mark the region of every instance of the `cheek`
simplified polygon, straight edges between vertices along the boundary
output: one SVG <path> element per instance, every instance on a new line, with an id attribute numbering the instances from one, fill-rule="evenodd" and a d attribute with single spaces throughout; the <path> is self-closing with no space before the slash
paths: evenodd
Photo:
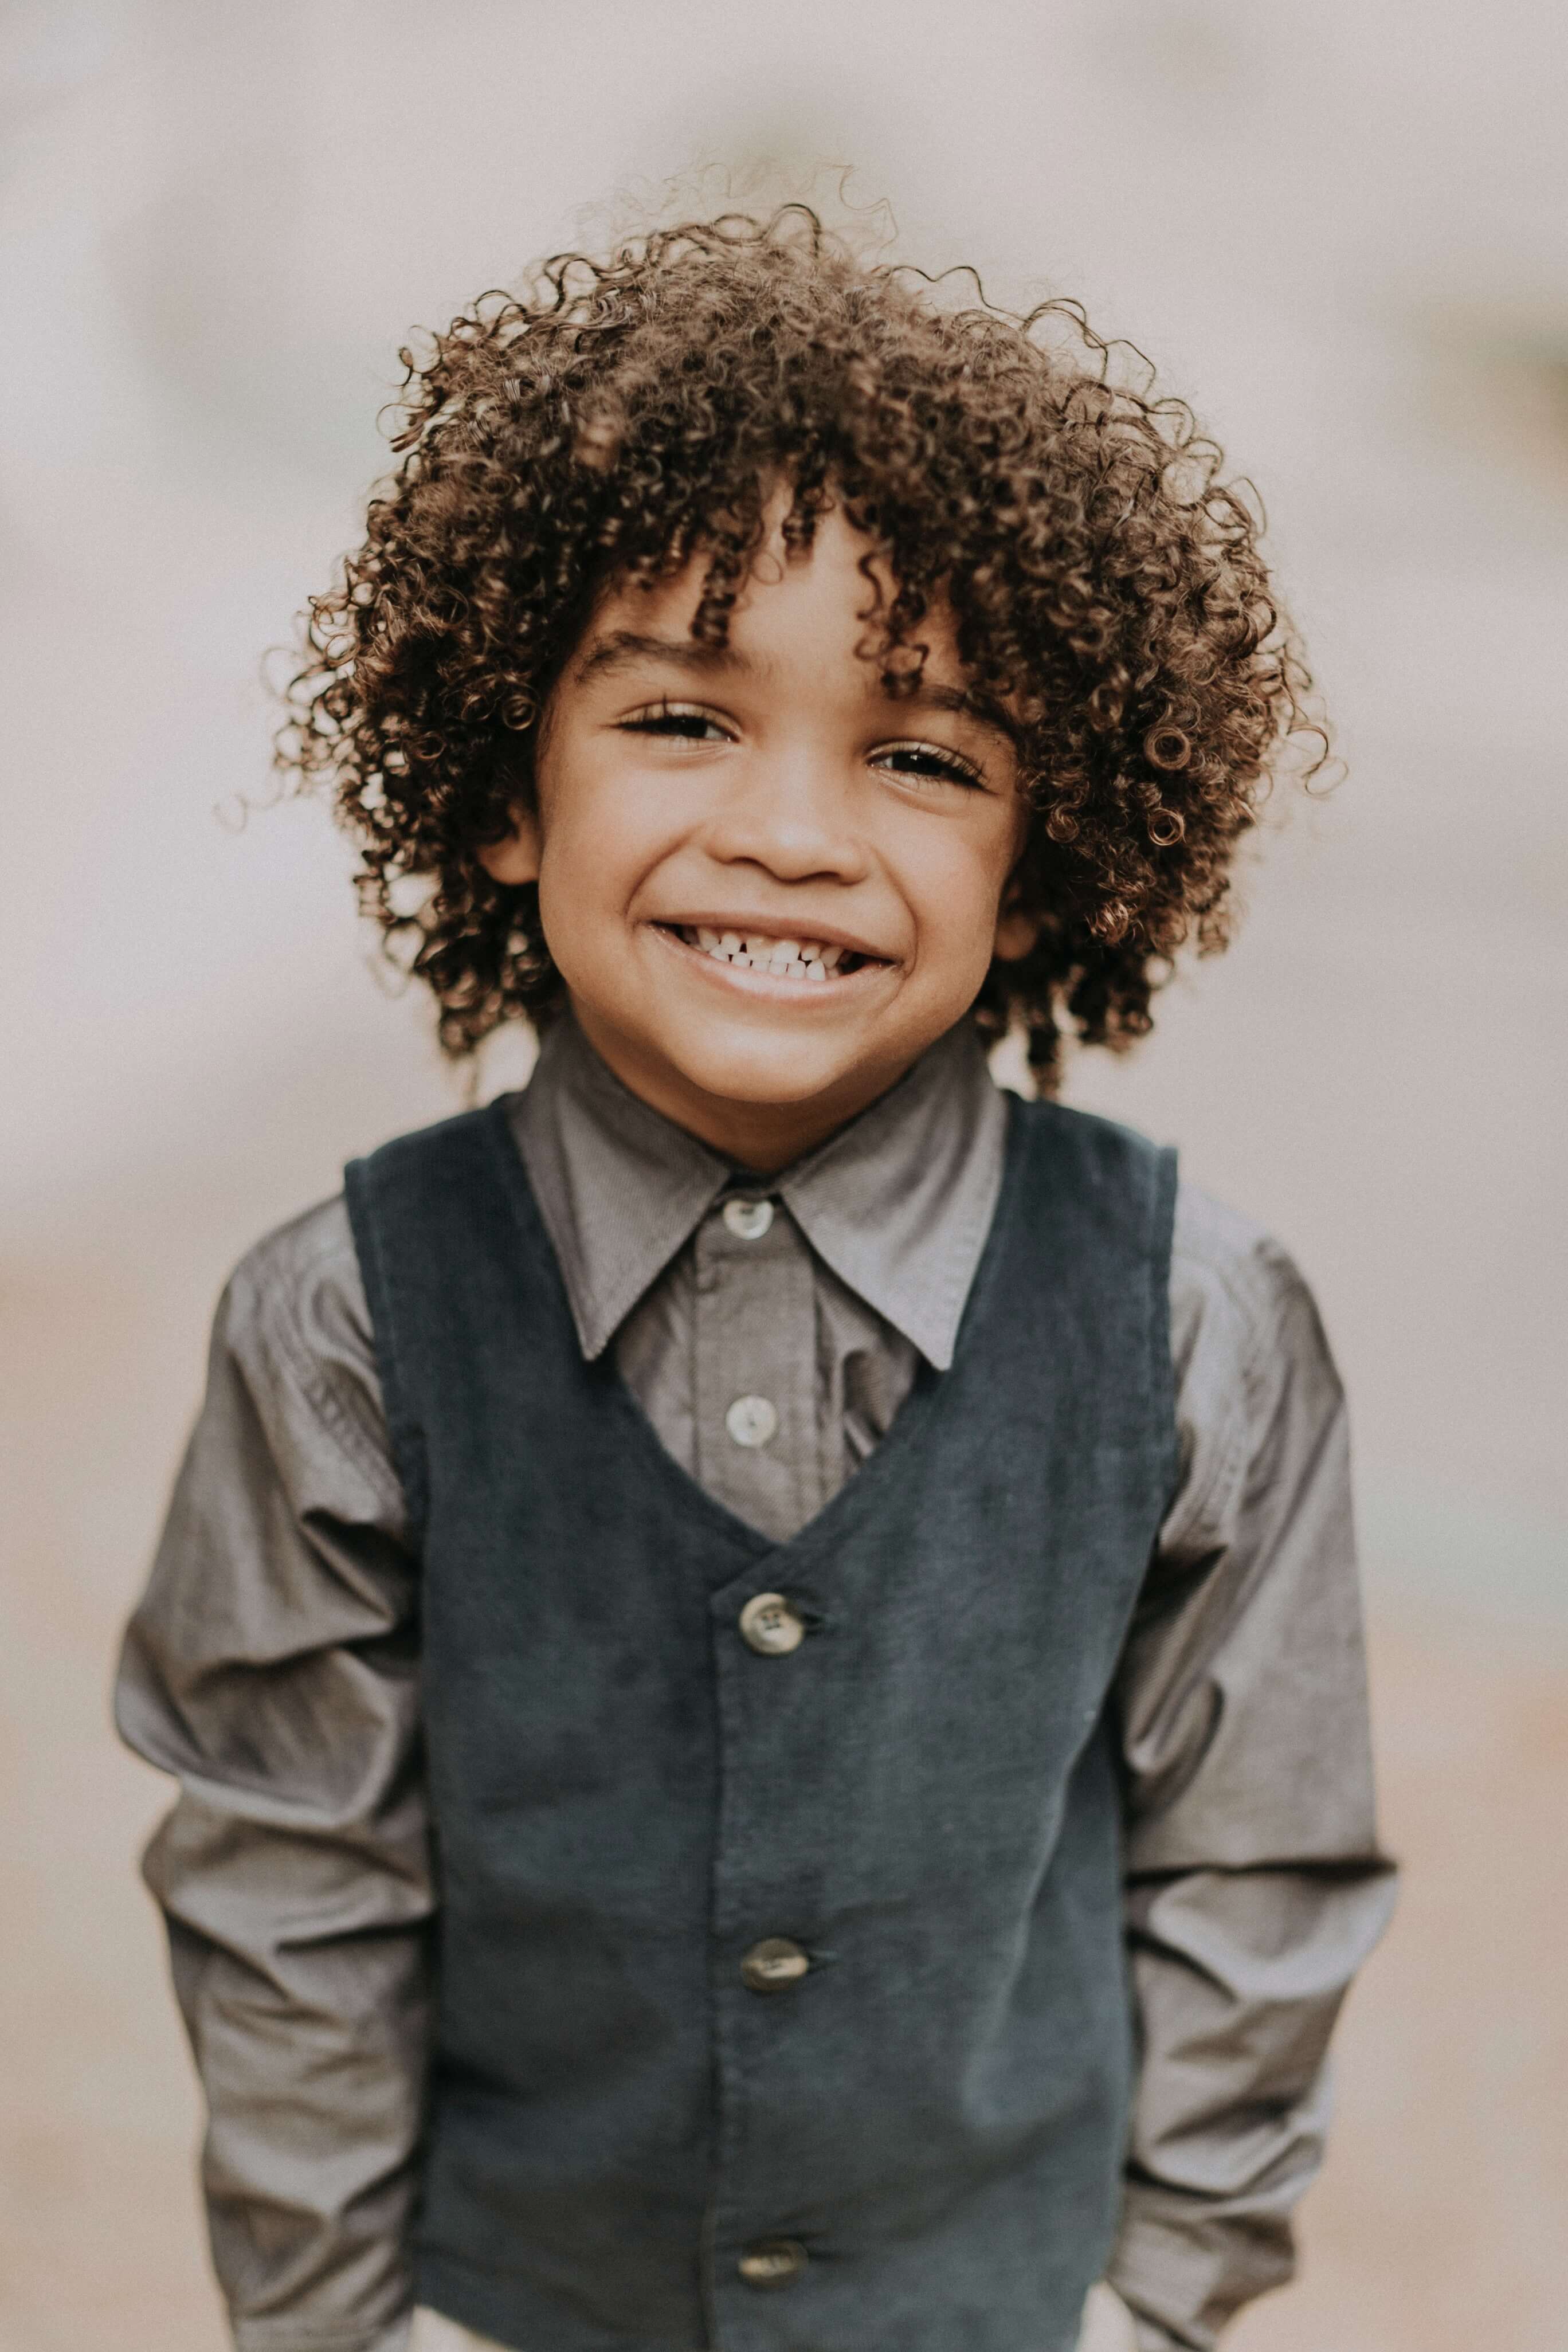
<path id="1" fill-rule="evenodd" d="M 614 840 L 614 832 L 598 814 L 599 796 L 591 761 L 584 760 L 563 730 L 537 770 L 537 792 L 541 823 L 540 917 L 552 956 L 570 981 L 577 975 L 581 954 L 597 927 L 609 894 L 605 857 L 593 854 L 595 840 Z"/>
<path id="2" fill-rule="evenodd" d="M 1014 826 L 956 842 L 950 836 L 922 846 L 918 874 L 910 877 L 928 949 L 948 963 L 985 968 L 991 958 L 1002 894 L 1015 860 Z"/>
<path id="3" fill-rule="evenodd" d="M 586 757 L 559 761 L 541 778 L 540 797 L 542 825 L 542 881 L 546 887 L 567 888 L 595 902 L 605 902 L 644 850 L 644 837 L 651 810 L 649 796 L 602 761 Z"/>

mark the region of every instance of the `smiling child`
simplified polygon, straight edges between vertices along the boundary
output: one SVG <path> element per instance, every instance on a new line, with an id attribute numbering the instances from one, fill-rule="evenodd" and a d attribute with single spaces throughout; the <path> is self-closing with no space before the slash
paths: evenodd
<path id="1" fill-rule="evenodd" d="M 539 887 L 539 918 L 583 1036 L 631 1092 L 739 1165 L 773 1171 L 799 1158 L 881 1096 L 970 1010 L 994 958 L 1026 951 L 1038 928 L 1027 913 L 1000 909 L 1026 832 L 1016 725 L 968 691 L 947 614 L 927 617 L 921 667 L 899 694 L 859 650 L 870 590 L 889 604 L 895 590 L 870 541 L 831 508 L 817 520 L 809 553 L 792 562 L 785 536 L 792 493 L 780 488 L 763 510 L 758 558 L 721 643 L 693 637 L 707 571 L 700 554 L 667 580 L 610 588 L 553 691 L 536 763 L 533 798 L 506 839 L 479 854 L 495 881 Z"/>
<path id="2" fill-rule="evenodd" d="M 1391 1897 L 1373 1828 L 1342 1395 L 1309 1294 L 1275 1243 L 1183 1184 L 1168 1151 L 1051 1101 L 1063 1024 L 1091 1045 L 1131 1042 L 1178 948 L 1223 945 L 1227 869 L 1279 748 L 1303 730 L 1304 672 L 1274 609 L 1252 520 L 1182 409 L 1116 383 L 1068 305 L 1020 320 L 855 258 L 799 211 L 668 231 L 475 307 L 412 370 L 402 458 L 337 589 L 317 601 L 285 761 L 332 783 L 390 948 L 433 989 L 450 1052 L 526 1019 L 542 1040 L 528 1087 L 354 1163 L 343 1192 L 259 1244 L 225 1293 L 204 1406 L 121 1673 L 122 1732 L 183 1788 L 147 1858 L 211 2115 L 203 2170 L 216 2259 L 240 2352 L 398 2352 L 406 2343 L 609 2352 L 1072 2352 L 1090 2288 L 1108 2279 L 1144 2352 L 1204 2351 L 1239 2305 L 1290 2273 L 1290 2210 L 1321 2159 L 1328 2032 Z M 1042 1098 L 999 1093 L 986 1048 L 1020 1025 Z"/>

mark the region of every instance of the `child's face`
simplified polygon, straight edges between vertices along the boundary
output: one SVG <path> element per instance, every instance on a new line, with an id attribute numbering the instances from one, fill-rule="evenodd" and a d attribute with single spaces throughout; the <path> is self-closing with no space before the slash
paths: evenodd
<path id="1" fill-rule="evenodd" d="M 537 812 L 484 859 L 498 880 L 539 880 L 542 930 L 586 1036 L 632 1091 L 721 1150 L 759 1170 L 783 1166 L 877 1097 L 973 1004 L 994 951 L 1017 956 L 1031 944 L 1027 920 L 998 912 L 1025 832 L 1015 750 L 1007 730 L 962 705 L 965 683 L 947 614 L 934 609 L 918 634 L 929 648 L 920 691 L 895 700 L 857 647 L 867 638 L 867 542 L 834 511 L 823 519 L 810 556 L 786 565 L 776 530 L 734 610 L 725 647 L 700 646 L 689 635 L 705 575 L 701 559 L 650 591 L 624 586 L 606 596 L 568 664 L 545 716 L 537 766 Z M 702 943 L 728 937 L 751 961 L 723 960 Z"/>

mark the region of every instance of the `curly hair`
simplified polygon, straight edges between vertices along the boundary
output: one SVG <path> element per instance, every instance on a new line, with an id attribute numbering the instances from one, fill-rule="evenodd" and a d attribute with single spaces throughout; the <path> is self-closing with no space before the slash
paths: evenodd
<path id="1" fill-rule="evenodd" d="M 1258 551 L 1261 519 L 1184 404 L 1127 383 L 1075 303 L 1053 299 L 1026 315 L 943 304 L 944 279 L 861 260 L 803 206 L 762 221 L 736 214 L 648 234 L 603 258 L 555 257 L 521 294 L 488 293 L 405 363 L 395 472 L 372 494 L 365 538 L 330 592 L 313 600 L 277 758 L 285 773 L 329 786 L 362 854 L 358 887 L 391 954 L 434 990 L 445 1050 L 464 1055 L 509 1017 L 547 1022 L 565 998 L 540 925 L 537 889 L 492 881 L 478 853 L 506 836 L 532 795 L 531 749 L 553 687 L 607 582 L 667 578 L 697 556 L 707 567 L 693 634 L 721 643 L 781 482 L 791 490 L 785 543 L 803 552 L 830 503 L 885 554 L 895 586 L 869 641 L 890 691 L 911 685 L 923 657 L 921 620 L 944 598 L 971 682 L 1015 714 L 1031 818 L 1009 898 L 1040 925 L 1026 958 L 992 964 L 973 1014 L 988 1036 L 1021 1019 L 1037 1080 L 1054 1082 L 1064 1016 L 1086 1043 L 1122 1046 L 1150 1029 L 1150 1000 L 1184 941 L 1205 952 L 1226 943 L 1229 867 L 1283 745 L 1322 735 L 1305 705 L 1310 681 Z"/>

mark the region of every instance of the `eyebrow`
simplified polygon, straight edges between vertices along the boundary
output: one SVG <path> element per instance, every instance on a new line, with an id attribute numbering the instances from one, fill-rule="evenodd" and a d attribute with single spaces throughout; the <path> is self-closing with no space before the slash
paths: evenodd
<path id="1" fill-rule="evenodd" d="M 940 709 L 968 718 L 1002 737 L 1015 751 L 1022 750 L 1022 731 L 1003 707 L 983 692 L 973 688 L 961 688 L 936 682 L 922 681 L 908 699 L 912 707 Z"/>
<path id="2" fill-rule="evenodd" d="M 575 669 L 575 682 L 580 685 L 647 660 L 657 661 L 695 676 L 710 676 L 722 670 L 747 676 L 760 675 L 763 667 L 731 646 L 618 630 L 597 640 Z M 944 711 L 969 719 L 1002 737 L 1015 751 L 1021 750 L 1022 731 L 1000 704 L 978 690 L 922 678 L 912 695 L 897 698 L 917 712 L 922 709 Z"/>
<path id="3" fill-rule="evenodd" d="M 689 638 L 669 638 L 618 629 L 597 641 L 578 666 L 574 676 L 579 685 L 593 677 L 610 674 L 643 660 L 657 660 L 691 673 L 709 674 L 722 668 L 746 674 L 757 667 L 727 644 L 708 644 Z"/>

